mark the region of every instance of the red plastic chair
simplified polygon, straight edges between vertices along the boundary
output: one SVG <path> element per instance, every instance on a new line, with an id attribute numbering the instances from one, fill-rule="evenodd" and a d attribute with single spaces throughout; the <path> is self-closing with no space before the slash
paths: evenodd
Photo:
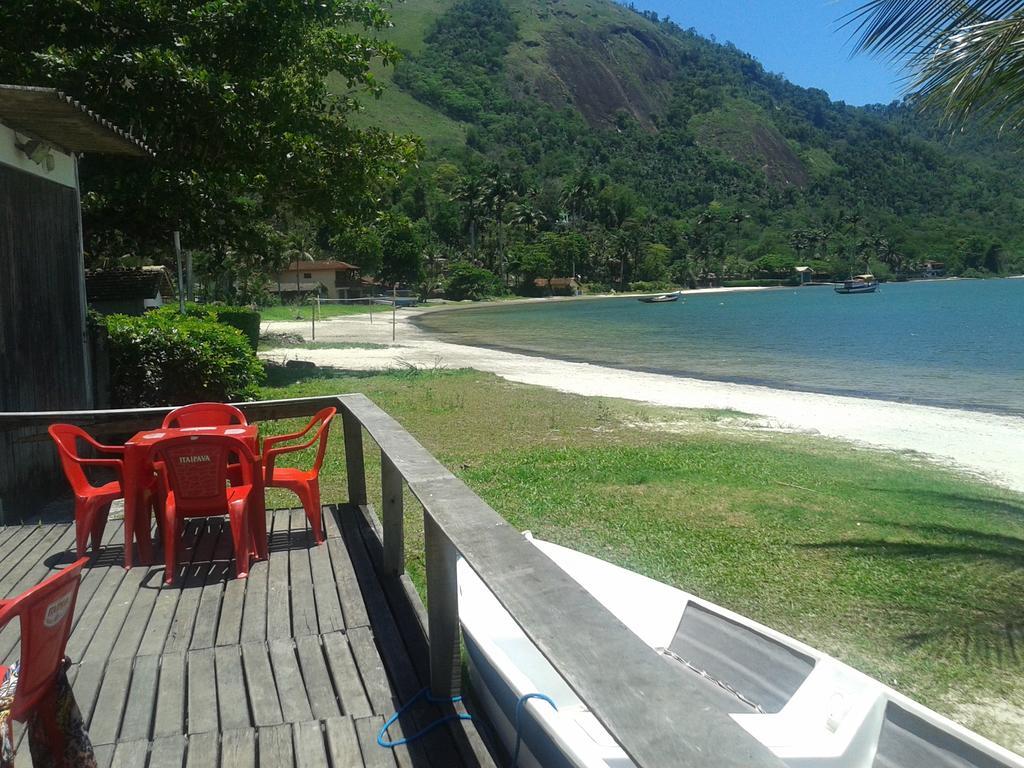
<path id="1" fill-rule="evenodd" d="M 248 424 L 245 414 L 237 408 L 228 404 L 209 402 L 191 404 L 177 408 L 168 414 L 163 421 L 162 428 L 188 428 L 210 426 L 219 426 L 239 424 L 244 426 Z"/>
<path id="2" fill-rule="evenodd" d="M 162 429 L 175 428 L 180 429 L 213 426 L 248 425 L 246 417 L 242 411 L 232 405 L 214 402 L 203 402 L 178 407 L 165 417 L 162 424 Z M 234 485 L 242 482 L 240 470 L 237 465 L 232 465 L 229 469 L 229 478 Z"/>
<path id="3" fill-rule="evenodd" d="M 177 561 L 177 545 L 182 536 L 184 518 L 228 515 L 232 532 L 236 564 L 236 577 L 247 577 L 253 547 L 249 516 L 250 503 L 263 495 L 263 482 L 258 459 L 244 442 L 233 437 L 214 435 L 197 435 L 160 440 L 154 446 L 153 455 L 167 489 L 164 511 L 165 584 L 173 583 Z M 241 484 L 229 485 L 229 466 L 232 456 L 238 456 Z"/>
<path id="4" fill-rule="evenodd" d="M 54 692 L 57 676 L 60 670 L 72 625 L 82 569 L 89 559 L 80 558 L 75 562 L 14 599 L 0 601 L 0 629 L 16 618 L 20 618 L 21 648 L 19 673 L 11 714 L 13 720 L 24 722 L 33 714 L 39 714 L 50 745 L 62 744 L 63 737 L 57 724 Z M 0 666 L 0 681 L 5 676 L 8 668 Z M 63 749 L 52 749 L 53 754 L 63 754 Z"/>
<path id="5" fill-rule="evenodd" d="M 276 487 L 290 490 L 298 495 L 311 526 L 317 545 L 324 541 L 322 529 L 322 516 L 320 496 L 319 475 L 326 449 L 330 424 L 337 411 L 331 407 L 319 411 L 301 431 L 291 434 L 267 437 L 263 443 L 264 474 L 266 487 Z M 307 449 L 319 440 L 319 445 L 312 469 L 284 468 L 274 466 L 278 455 Z M 312 437 L 303 443 L 276 447 L 279 443 L 302 438 L 310 432 L 318 423 L 319 425 Z"/>
<path id="6" fill-rule="evenodd" d="M 76 554 L 81 558 L 85 553 L 86 543 L 91 535 L 93 553 L 97 550 L 101 542 L 111 502 L 123 496 L 123 464 L 120 458 L 86 458 L 79 455 L 78 440 L 82 440 L 100 453 L 123 456 L 124 446 L 108 446 L 99 443 L 78 426 L 64 424 L 53 424 L 48 430 L 57 447 L 64 473 L 72 488 L 75 498 Z M 98 486 L 91 483 L 86 469 L 101 467 L 116 471 L 118 479 Z"/>

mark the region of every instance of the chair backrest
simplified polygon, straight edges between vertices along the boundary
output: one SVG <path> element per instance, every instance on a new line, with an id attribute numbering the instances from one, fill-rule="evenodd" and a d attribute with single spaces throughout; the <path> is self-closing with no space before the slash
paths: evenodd
<path id="1" fill-rule="evenodd" d="M 197 435 L 171 438 L 158 441 L 153 447 L 153 460 L 162 462 L 169 489 L 174 493 L 176 506 L 180 513 L 203 512 L 214 510 L 225 505 L 228 483 L 228 466 L 235 454 L 240 458 L 243 484 L 252 484 L 254 479 L 252 468 L 256 460 L 250 448 L 242 441 L 231 436 L 211 435 Z"/>
<path id="2" fill-rule="evenodd" d="M 74 563 L 22 594 L 2 604 L 0 608 L 0 628 L 16 617 L 20 618 L 21 652 L 18 682 L 12 708 L 12 718 L 23 722 L 53 686 L 63 658 L 72 626 L 82 568 L 89 558 L 81 558 Z"/>
<path id="3" fill-rule="evenodd" d="M 80 495 L 92 487 L 82 465 L 75 460 L 83 457 L 79 454 L 78 439 L 88 442 L 93 442 L 90 435 L 82 429 L 76 426 L 68 424 L 53 424 L 47 430 L 56 444 L 62 467 L 66 477 L 74 492 Z"/>
<path id="4" fill-rule="evenodd" d="M 204 402 L 187 405 L 175 409 L 164 418 L 162 428 L 185 428 L 209 426 L 219 426 L 236 424 L 247 425 L 247 420 L 243 412 L 232 405 L 221 403 L 208 403 Z"/>
<path id="5" fill-rule="evenodd" d="M 318 473 L 322 465 L 327 445 L 327 438 L 332 420 L 336 413 L 336 408 L 332 407 L 328 407 L 320 411 L 314 416 L 314 420 L 323 420 L 318 428 L 315 437 L 319 442 L 313 470 Z"/>

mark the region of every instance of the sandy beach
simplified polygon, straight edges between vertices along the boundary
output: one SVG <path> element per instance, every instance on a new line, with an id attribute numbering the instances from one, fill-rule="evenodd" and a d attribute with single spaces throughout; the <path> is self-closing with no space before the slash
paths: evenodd
<path id="1" fill-rule="evenodd" d="M 260 356 L 280 362 L 298 359 L 349 370 L 377 370 L 413 366 L 423 368 L 469 368 L 492 373 L 510 381 L 547 387 L 570 393 L 628 399 L 669 407 L 732 410 L 756 417 L 745 422 L 749 429 L 792 431 L 844 440 L 860 446 L 913 454 L 1024 493 L 1024 418 L 1020 417 L 796 391 L 639 372 L 450 343 L 417 327 L 410 320 L 429 309 L 405 309 L 398 311 L 393 343 L 390 309 L 377 313 L 336 318 L 316 323 L 317 342 L 359 342 L 384 346 L 371 349 L 264 349 Z M 308 322 L 264 323 L 264 330 L 273 333 L 298 333 L 309 339 L 311 328 Z"/>

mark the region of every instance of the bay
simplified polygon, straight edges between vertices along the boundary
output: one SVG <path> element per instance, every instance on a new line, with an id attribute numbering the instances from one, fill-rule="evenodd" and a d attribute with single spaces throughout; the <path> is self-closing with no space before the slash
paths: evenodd
<path id="1" fill-rule="evenodd" d="M 428 330 L 443 334 L 446 341 L 682 376 L 950 407 L 1024 414 L 1024 279 L 886 283 L 875 294 L 837 295 L 828 286 L 729 292 L 687 292 L 678 303 L 642 304 L 633 297 L 491 305 L 425 314 L 417 321 Z"/>

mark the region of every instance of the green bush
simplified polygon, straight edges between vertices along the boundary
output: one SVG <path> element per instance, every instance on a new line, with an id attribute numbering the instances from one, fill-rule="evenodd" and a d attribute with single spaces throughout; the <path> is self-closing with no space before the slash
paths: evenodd
<path id="1" fill-rule="evenodd" d="M 636 292 L 653 293 L 671 292 L 679 289 L 678 285 L 665 281 L 637 281 L 629 284 L 629 289 Z"/>
<path id="2" fill-rule="evenodd" d="M 245 336 L 253 350 L 257 350 L 260 332 L 260 323 L 261 317 L 259 312 L 250 308 L 215 304 L 199 304 L 190 302 L 185 305 L 185 316 L 201 319 L 214 321 L 240 330 Z M 158 312 L 178 315 L 178 305 L 165 305 Z"/>
<path id="3" fill-rule="evenodd" d="M 217 307 L 215 310 L 217 322 L 239 329 L 244 334 L 253 350 L 257 350 L 260 331 L 260 323 L 261 317 L 259 312 L 245 307 Z"/>
<path id="4" fill-rule="evenodd" d="M 104 319 L 110 342 L 111 398 L 115 407 L 136 407 L 177 405 L 200 401 L 228 401 L 254 398 L 266 373 L 242 331 L 203 317 L 191 317 L 161 310 L 138 317 L 111 315 Z"/>
<path id="5" fill-rule="evenodd" d="M 467 299 L 475 301 L 501 293 L 500 279 L 490 271 L 465 262 L 458 262 L 450 268 L 446 294 L 447 298 L 457 301 Z"/>

